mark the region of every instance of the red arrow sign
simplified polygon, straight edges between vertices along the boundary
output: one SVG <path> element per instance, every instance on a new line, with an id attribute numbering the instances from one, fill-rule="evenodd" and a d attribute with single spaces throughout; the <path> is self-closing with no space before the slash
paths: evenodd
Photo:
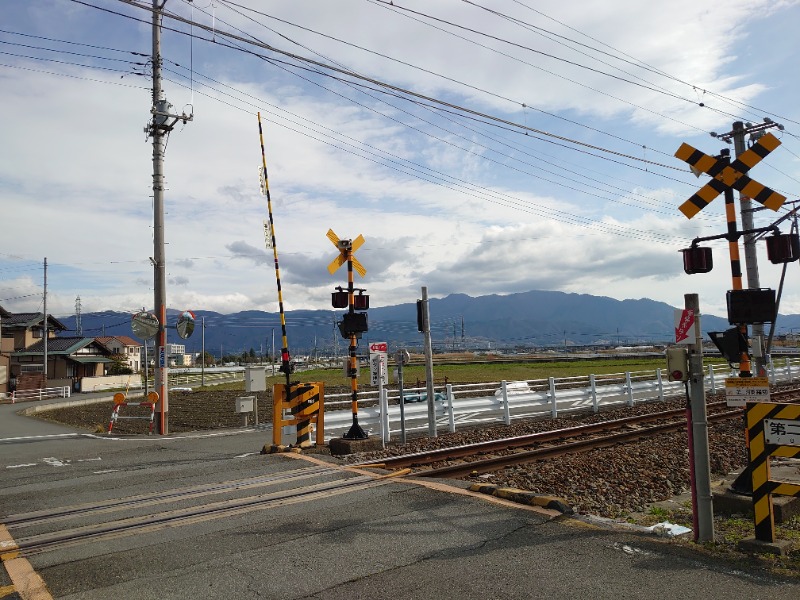
<path id="1" fill-rule="evenodd" d="M 675 338 L 676 344 L 688 339 L 689 332 L 692 328 L 695 322 L 695 318 L 694 311 L 690 309 L 683 309 L 679 322 L 675 329 Z"/>
<path id="2" fill-rule="evenodd" d="M 388 343 L 384 342 L 378 342 L 369 344 L 369 348 L 371 352 L 388 352 Z"/>

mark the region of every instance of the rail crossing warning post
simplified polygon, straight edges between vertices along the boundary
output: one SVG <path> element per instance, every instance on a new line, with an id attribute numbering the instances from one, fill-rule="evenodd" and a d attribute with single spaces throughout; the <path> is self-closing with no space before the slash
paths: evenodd
<path id="1" fill-rule="evenodd" d="M 709 272 L 713 267 L 710 248 L 696 245 L 700 241 L 724 238 L 728 240 L 732 280 L 732 291 L 728 294 L 729 302 L 736 294 L 743 295 L 757 290 L 743 291 L 741 266 L 738 240 L 741 235 L 757 231 L 739 231 L 737 227 L 733 190 L 754 199 L 769 209 L 777 211 L 787 198 L 751 178 L 746 173 L 782 143 L 774 136 L 768 133 L 757 140 L 750 149 L 740 154 L 734 161 L 730 161 L 729 150 L 725 149 L 716 157 L 708 155 L 685 143 L 676 151 L 675 156 L 690 165 L 694 172 L 708 174 L 711 178 L 707 183 L 680 206 L 679 210 L 690 220 L 719 195 L 724 193 L 728 230 L 725 234 L 695 239 L 690 248 L 683 249 L 684 269 L 688 274 Z M 746 345 L 739 358 L 740 376 L 748 378 L 751 374 L 750 358 Z M 743 336 L 747 338 L 747 323 L 736 322 Z"/>
<path id="2" fill-rule="evenodd" d="M 330 228 L 326 237 L 339 249 L 339 254 L 328 266 L 328 271 L 332 276 L 342 265 L 347 264 L 348 283 L 346 291 L 339 286 L 332 295 L 332 302 L 333 308 L 347 308 L 348 312 L 344 314 L 339 324 L 340 332 L 343 338 L 349 339 L 349 371 L 351 382 L 351 407 L 353 418 L 352 427 L 344 434 L 343 439 L 356 440 L 366 440 L 369 436 L 360 426 L 358 422 L 358 407 L 357 403 L 358 383 L 357 341 L 368 329 L 366 311 L 369 307 L 369 296 L 362 292 L 367 291 L 359 288 L 357 297 L 355 293 L 353 270 L 357 271 L 362 278 L 366 275 L 366 269 L 354 255 L 355 251 L 363 245 L 365 239 L 361 234 L 353 240 L 347 239 L 340 239 Z"/>

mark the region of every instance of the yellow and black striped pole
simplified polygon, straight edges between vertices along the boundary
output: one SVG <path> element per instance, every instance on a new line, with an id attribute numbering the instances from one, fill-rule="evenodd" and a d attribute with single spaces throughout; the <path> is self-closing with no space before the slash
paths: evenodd
<path id="1" fill-rule="evenodd" d="M 349 336 L 349 362 L 351 381 L 351 407 L 353 420 L 350 430 L 342 437 L 345 439 L 366 439 L 369 437 L 360 426 L 358 422 L 358 405 L 357 401 L 358 387 L 357 340 L 357 333 L 351 332 Z M 347 245 L 346 252 L 346 257 L 348 277 L 348 314 L 355 315 L 354 294 L 353 249 L 352 243 Z"/>
<path id="2" fill-rule="evenodd" d="M 777 421 L 775 428 L 790 426 L 800 429 L 800 404 L 753 403 L 747 402 L 746 407 L 746 424 L 750 441 L 749 452 L 749 468 L 752 478 L 752 491 L 755 537 L 757 541 L 775 543 L 774 512 L 771 494 L 776 494 L 795 497 L 800 496 L 800 484 L 771 480 L 769 460 L 771 456 L 794 458 L 800 456 L 800 446 L 782 446 L 768 443 L 764 421 L 771 420 Z"/>
<path id="3" fill-rule="evenodd" d="M 263 191 L 267 198 L 268 214 L 268 238 L 273 251 L 274 264 L 281 326 L 282 341 L 280 370 L 284 372 L 286 380 L 286 396 L 285 400 L 288 404 L 291 397 L 291 364 L 287 337 L 285 313 L 282 296 L 282 289 L 273 215 L 268 180 L 267 166 L 266 162 L 260 112 L 258 112 L 259 135 L 262 155 L 263 183 Z M 300 428 L 298 423 L 298 445 L 303 445 L 299 434 Z M 310 438 L 310 434 L 307 433 L 306 443 Z M 308 431 L 308 425 L 303 430 Z"/>
<path id="4" fill-rule="evenodd" d="M 726 188 L 724 193 L 725 201 L 725 208 L 728 232 L 727 237 L 728 241 L 731 266 L 732 284 L 732 290 L 743 290 L 741 263 L 739 249 L 739 233 L 737 227 L 736 214 L 733 190 L 732 188 Z M 750 357 L 746 350 L 741 353 L 739 364 L 740 364 L 740 377 L 751 377 Z M 745 339 L 747 339 L 747 326 L 743 324 L 737 325 Z"/>

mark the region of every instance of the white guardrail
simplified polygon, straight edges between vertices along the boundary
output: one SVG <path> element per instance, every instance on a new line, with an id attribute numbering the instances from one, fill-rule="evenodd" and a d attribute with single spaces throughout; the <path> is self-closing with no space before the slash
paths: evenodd
<path id="1" fill-rule="evenodd" d="M 60 386 L 62 387 L 45 388 L 30 390 L 24 390 L 7 393 L 0 393 L 0 400 L 9 401 L 13 404 L 17 402 L 40 400 L 51 398 L 61 397 L 66 398 L 70 397 L 71 391 L 69 386 Z"/>
<path id="2" fill-rule="evenodd" d="M 633 405 L 638 402 L 662 401 L 685 393 L 683 382 L 669 382 L 661 369 L 623 373 L 496 383 L 435 386 L 435 428 L 455 432 L 457 425 L 473 425 L 492 422 L 510 424 L 512 419 L 546 417 L 555 418 L 562 414 L 577 411 L 598 411 L 600 406 Z M 388 441 L 402 430 L 399 392 L 394 389 L 384 389 L 383 408 L 377 390 L 358 393 L 358 422 L 363 429 Z M 350 393 L 325 395 L 325 440 L 343 435 L 352 425 L 352 411 L 336 409 L 351 404 Z M 405 432 L 428 431 L 429 421 L 426 388 L 404 388 L 404 396 L 422 397 L 422 402 L 406 403 L 403 408 Z M 800 377 L 800 359 L 786 357 L 784 366 L 769 364 L 768 375 L 771 383 L 790 383 Z M 707 393 L 723 391 L 725 378 L 738 376 L 738 372 L 725 365 L 709 365 L 704 379 Z M 385 421 L 381 427 L 381 412 Z"/>

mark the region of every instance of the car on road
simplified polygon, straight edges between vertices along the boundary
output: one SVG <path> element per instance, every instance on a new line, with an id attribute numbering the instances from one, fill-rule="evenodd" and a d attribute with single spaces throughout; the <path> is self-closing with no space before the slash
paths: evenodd
<path id="1" fill-rule="evenodd" d="M 405 403 L 427 402 L 427 392 L 416 392 L 412 393 L 403 393 L 404 404 Z M 434 392 L 434 402 L 444 402 L 446 399 L 446 395 L 439 392 Z"/>

